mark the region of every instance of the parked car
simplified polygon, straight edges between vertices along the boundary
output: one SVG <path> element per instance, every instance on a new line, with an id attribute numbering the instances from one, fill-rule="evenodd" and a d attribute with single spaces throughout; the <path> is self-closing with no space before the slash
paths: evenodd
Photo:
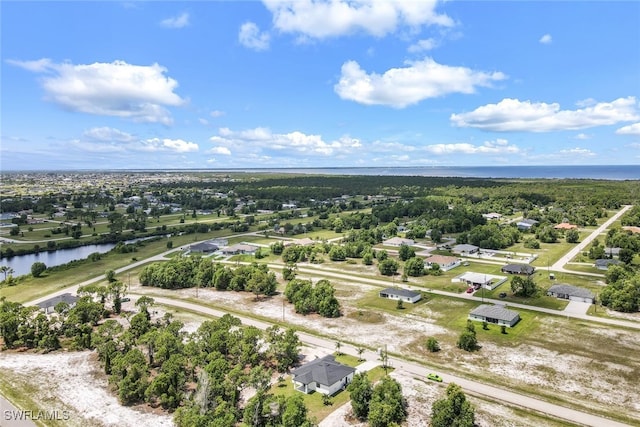
<path id="1" fill-rule="evenodd" d="M 474 292 L 474 288 L 473 287 L 469 287 L 466 291 L 466 293 L 472 293 Z"/>
<path id="2" fill-rule="evenodd" d="M 508 295 L 504 292 L 501 292 L 499 295 L 500 298 L 504 298 Z"/>
<path id="3" fill-rule="evenodd" d="M 131 299 L 127 297 L 125 297 L 121 299 L 121 302 L 127 302 L 131 301 Z"/>
<path id="4" fill-rule="evenodd" d="M 438 382 L 443 382 L 443 381 L 442 377 L 437 374 L 433 373 L 429 373 L 427 376 L 428 379 Z"/>

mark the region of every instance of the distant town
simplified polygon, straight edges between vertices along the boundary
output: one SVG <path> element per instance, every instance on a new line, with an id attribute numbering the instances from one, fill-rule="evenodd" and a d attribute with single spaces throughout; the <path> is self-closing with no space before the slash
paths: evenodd
<path id="1" fill-rule="evenodd" d="M 161 426 L 445 426 L 496 426 L 635 425 L 640 417 L 640 403 L 637 399 L 640 341 L 640 182 L 632 180 L 549 179 L 496 179 L 448 177 L 302 174 L 271 171 L 3 172 L 0 181 L 0 402 L 7 425 L 116 425 Z"/>

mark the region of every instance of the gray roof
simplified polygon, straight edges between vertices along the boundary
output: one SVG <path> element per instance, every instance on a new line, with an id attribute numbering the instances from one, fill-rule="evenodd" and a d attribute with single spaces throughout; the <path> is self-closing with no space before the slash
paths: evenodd
<path id="1" fill-rule="evenodd" d="M 70 293 L 65 293 L 60 295 L 50 298 L 37 304 L 41 308 L 45 309 L 49 307 L 56 307 L 54 306 L 61 302 L 65 302 L 70 305 L 74 305 L 77 301 L 80 298 Z"/>
<path id="2" fill-rule="evenodd" d="M 471 252 L 479 250 L 479 247 L 474 245 L 468 244 L 459 244 L 455 246 L 454 246 L 452 250 L 454 252 L 460 253 L 463 252 Z"/>
<path id="3" fill-rule="evenodd" d="M 518 318 L 519 318 L 519 313 L 507 309 L 502 306 L 498 305 L 490 305 L 484 304 L 479 306 L 470 313 L 472 315 L 481 316 L 487 318 L 491 318 L 510 322 Z"/>
<path id="4" fill-rule="evenodd" d="M 191 251 L 204 252 L 211 252 L 216 251 L 220 248 L 218 246 L 210 242 L 200 242 L 202 243 L 198 243 L 190 245 L 190 249 Z"/>
<path id="5" fill-rule="evenodd" d="M 595 265 L 598 266 L 607 266 L 611 264 L 621 264 L 621 261 L 614 259 L 598 259 L 596 260 L 595 261 Z"/>
<path id="6" fill-rule="evenodd" d="M 316 359 L 292 371 L 294 381 L 307 385 L 314 382 L 326 386 L 330 386 L 343 379 L 349 375 L 355 372 L 355 368 L 350 367 L 336 362 L 334 355 L 328 355 L 322 358 Z"/>
<path id="7" fill-rule="evenodd" d="M 574 286 L 567 284 L 557 284 L 550 287 L 547 291 L 557 294 L 561 294 L 580 297 L 585 298 L 593 298 L 594 296 L 590 291 L 585 289 Z"/>
<path id="8" fill-rule="evenodd" d="M 531 219 L 524 219 L 520 221 L 516 224 L 530 225 L 534 225 L 539 223 L 539 221 Z"/>
<path id="9" fill-rule="evenodd" d="M 420 295 L 420 293 L 406 289 L 398 288 L 387 288 L 379 292 L 380 295 L 384 294 L 389 295 L 395 295 L 405 297 L 413 298 Z"/>
<path id="10" fill-rule="evenodd" d="M 510 273 L 515 274 L 525 274 L 529 275 L 533 273 L 536 269 L 534 267 L 526 264 L 507 264 L 501 268 L 501 271 Z"/>

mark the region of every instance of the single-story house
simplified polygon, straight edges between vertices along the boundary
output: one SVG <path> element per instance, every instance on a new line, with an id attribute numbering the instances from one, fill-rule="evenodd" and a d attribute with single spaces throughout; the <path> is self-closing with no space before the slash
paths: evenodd
<path id="1" fill-rule="evenodd" d="M 468 244 L 459 244 L 455 246 L 454 246 L 451 251 L 456 254 L 464 255 L 465 254 L 472 254 L 477 253 L 480 249 L 479 247 L 474 245 Z"/>
<path id="2" fill-rule="evenodd" d="M 386 298 L 394 300 L 399 300 L 410 303 L 414 303 L 420 300 L 422 296 L 421 293 L 413 291 L 407 289 L 397 288 L 388 288 L 379 292 L 379 296 L 382 298 Z"/>
<path id="3" fill-rule="evenodd" d="M 534 226 L 539 223 L 539 221 L 531 219 L 524 219 L 516 223 L 517 228 L 521 230 L 529 230 Z"/>
<path id="4" fill-rule="evenodd" d="M 509 279 L 505 276 L 492 275 L 481 273 L 470 272 L 466 272 L 452 279 L 452 283 L 458 283 L 462 282 L 477 289 L 483 287 L 490 290 L 494 289 L 501 284 Z"/>
<path id="5" fill-rule="evenodd" d="M 284 243 L 284 247 L 298 245 L 305 246 L 309 246 L 313 245 L 317 242 L 316 241 L 310 238 L 306 237 L 307 238 L 297 239 L 291 240 Z"/>
<path id="6" fill-rule="evenodd" d="M 194 244 L 193 244 L 189 246 L 190 252 L 205 253 L 209 253 L 217 251 L 219 248 L 218 246 L 210 242 L 202 242 Z"/>
<path id="7" fill-rule="evenodd" d="M 469 319 L 477 321 L 481 321 L 500 325 L 504 325 L 512 328 L 520 319 L 519 313 L 505 308 L 505 307 L 498 305 L 494 305 L 482 304 L 470 312 Z"/>
<path id="8" fill-rule="evenodd" d="M 557 284 L 552 286 L 547 290 L 547 295 L 562 299 L 567 299 L 573 301 L 575 301 L 592 303 L 596 302 L 593 293 L 588 290 L 567 284 Z"/>
<path id="9" fill-rule="evenodd" d="M 482 216 L 486 219 L 492 220 L 493 219 L 498 219 L 502 218 L 502 215 L 498 213 L 492 212 L 490 213 L 482 214 Z"/>
<path id="10" fill-rule="evenodd" d="M 53 312 L 56 305 L 61 302 L 66 302 L 70 308 L 74 307 L 79 297 L 75 296 L 70 293 L 65 293 L 60 295 L 52 297 L 48 299 L 37 304 L 37 306 L 44 310 L 45 313 L 48 314 Z"/>
<path id="11" fill-rule="evenodd" d="M 222 253 L 226 255 L 249 254 L 254 254 L 258 251 L 259 247 L 252 245 L 243 243 L 239 243 L 222 249 Z"/>
<path id="12" fill-rule="evenodd" d="M 621 261 L 614 259 L 597 259 L 594 264 L 597 269 L 602 270 L 608 270 L 609 266 L 612 265 L 616 265 L 621 264 Z"/>
<path id="13" fill-rule="evenodd" d="M 530 275 L 534 273 L 535 269 L 534 267 L 526 264 L 507 264 L 500 269 L 504 273 L 513 274 L 517 274 Z"/>
<path id="14" fill-rule="evenodd" d="M 388 239 L 383 242 L 384 245 L 393 246 L 399 246 L 404 245 L 411 246 L 415 244 L 415 240 L 398 237 L 394 237 L 389 239 Z"/>
<path id="15" fill-rule="evenodd" d="M 442 271 L 448 271 L 460 265 L 461 263 L 459 258 L 447 256 L 439 255 L 433 255 L 425 259 L 425 265 L 427 268 L 431 268 L 433 264 L 439 265 Z"/>
<path id="16" fill-rule="evenodd" d="M 304 393 L 311 393 L 313 390 L 326 395 L 332 395 L 344 388 L 350 383 L 356 370 L 353 368 L 336 362 L 334 355 L 328 355 L 307 363 L 291 372 L 293 384 L 295 389 Z"/>
<path id="17" fill-rule="evenodd" d="M 577 225 L 568 223 L 569 222 L 562 222 L 564 223 L 560 223 L 554 226 L 554 229 L 559 230 L 566 230 L 577 229 L 578 227 Z"/>

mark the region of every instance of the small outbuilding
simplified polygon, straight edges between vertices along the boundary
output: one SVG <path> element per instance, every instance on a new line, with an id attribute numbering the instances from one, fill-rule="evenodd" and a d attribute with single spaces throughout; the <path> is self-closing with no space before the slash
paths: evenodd
<path id="1" fill-rule="evenodd" d="M 571 301 L 587 302 L 593 304 L 595 300 L 593 293 L 588 290 L 567 284 L 557 284 L 552 286 L 547 290 L 547 295 L 562 299 L 567 299 Z"/>
<path id="2" fill-rule="evenodd" d="M 293 384 L 295 389 L 304 393 L 310 393 L 315 391 L 329 396 L 346 387 L 352 380 L 356 369 L 342 364 L 335 361 L 334 355 L 328 355 L 307 363 L 291 372 Z"/>
<path id="3" fill-rule="evenodd" d="M 502 273 L 514 274 L 525 275 L 529 276 L 535 272 L 535 268 L 533 266 L 526 264 L 507 264 L 501 268 Z"/>
<path id="4" fill-rule="evenodd" d="M 468 318 L 472 320 L 486 322 L 509 327 L 513 327 L 520 319 L 519 313 L 505 308 L 505 307 L 498 305 L 494 305 L 482 304 L 472 311 L 470 313 Z"/>
<path id="5" fill-rule="evenodd" d="M 397 288 L 388 288 L 379 292 L 379 297 L 395 300 L 400 300 L 404 302 L 411 303 L 415 303 L 420 300 L 422 296 L 421 293 L 413 291 L 407 289 Z"/>

